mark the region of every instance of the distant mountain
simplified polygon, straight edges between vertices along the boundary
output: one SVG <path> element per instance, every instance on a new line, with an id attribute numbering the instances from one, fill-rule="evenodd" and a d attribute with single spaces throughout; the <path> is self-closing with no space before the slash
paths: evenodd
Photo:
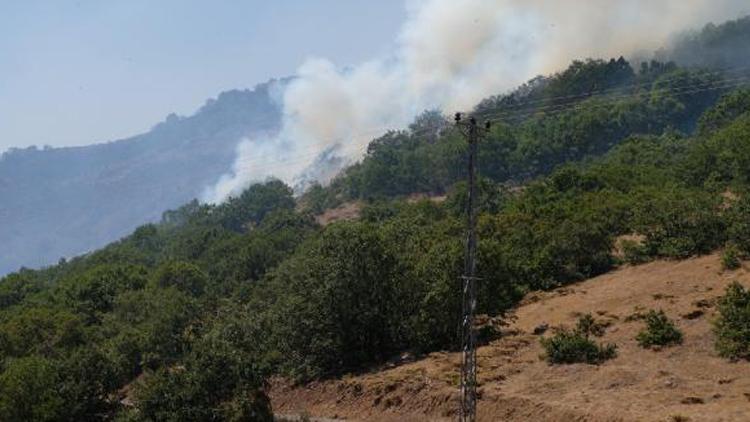
<path id="1" fill-rule="evenodd" d="M 174 208 L 196 197 L 230 168 L 238 141 L 244 137 L 278 130 L 281 118 L 280 106 L 273 99 L 273 90 L 285 82 L 271 81 L 249 90 L 234 90 L 225 92 L 210 100 L 191 117 L 180 117 L 172 114 L 147 133 L 118 141 L 81 147 L 13 149 L 0 156 L 0 275 L 22 267 L 38 267 L 56 262 L 60 258 L 80 254 L 100 247 L 130 232 L 140 224 L 159 219 L 163 211 Z"/>

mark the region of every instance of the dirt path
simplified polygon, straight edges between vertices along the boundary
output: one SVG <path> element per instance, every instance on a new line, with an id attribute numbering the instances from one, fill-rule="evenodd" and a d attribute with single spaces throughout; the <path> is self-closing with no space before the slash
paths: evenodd
<path id="1" fill-rule="evenodd" d="M 570 421 L 692 421 L 750 421 L 750 362 L 732 363 L 716 356 L 710 322 L 715 316 L 714 303 L 732 279 L 750 286 L 750 273 L 744 269 L 722 273 L 717 254 L 683 261 L 660 261 L 633 267 L 626 267 L 605 275 L 550 292 L 531 294 L 515 311 L 516 321 L 511 324 L 511 334 L 478 350 L 480 393 L 477 412 L 481 421 L 565 422 Z M 456 354 L 434 353 L 418 361 L 366 374 L 294 388 L 276 380 L 272 392 L 273 407 L 282 413 L 308 412 L 312 415 L 352 420 L 409 421 L 428 421 L 450 420 L 455 416 L 459 359 Z M 598 320 L 611 323 L 600 341 L 618 344 L 618 357 L 599 366 L 581 364 L 551 366 L 538 358 L 542 351 L 534 329 L 542 324 L 574 326 L 578 315 L 591 312 Z M 627 317 L 650 309 L 663 309 L 686 335 L 683 345 L 655 351 L 641 349 L 633 339 L 644 323 Z"/>

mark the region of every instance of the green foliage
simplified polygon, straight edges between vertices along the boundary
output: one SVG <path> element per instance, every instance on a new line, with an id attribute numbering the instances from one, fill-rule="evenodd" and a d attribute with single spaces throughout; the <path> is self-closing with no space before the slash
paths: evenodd
<path id="1" fill-rule="evenodd" d="M 634 79 L 635 74 L 627 61 L 622 57 L 616 60 L 612 59 L 608 61 L 598 60 L 575 61 L 565 70 L 552 79 L 545 90 L 547 95 L 551 97 L 591 93 L 597 91 L 628 83 Z"/>
<path id="2" fill-rule="evenodd" d="M 725 213 L 724 216 L 727 223 L 727 237 L 730 244 L 737 249 L 738 255 L 750 255 L 750 220 L 747 215 L 750 215 L 750 197 L 745 193 L 740 196 L 738 200 L 734 201 Z"/>
<path id="3" fill-rule="evenodd" d="M 273 274 L 274 283 L 284 294 L 279 296 L 272 311 L 278 325 L 276 334 L 279 349 L 286 357 L 284 365 L 301 378 L 313 377 L 354 368 L 383 359 L 396 350 L 391 330 L 397 322 L 398 310 L 393 309 L 395 280 L 395 258 L 372 225 L 361 224 L 333 224 L 320 237 L 305 245 L 301 252 L 282 264 Z"/>
<path id="4" fill-rule="evenodd" d="M 2 279 L 0 283 L 0 310 L 8 308 L 21 302 L 29 296 L 42 290 L 44 286 L 42 282 L 37 277 L 35 272 L 28 270 L 24 270 L 17 273 L 12 274 Z"/>
<path id="5" fill-rule="evenodd" d="M 507 200 L 508 194 L 503 187 L 485 178 L 479 178 L 477 185 L 477 209 L 479 213 L 498 214 Z M 463 181 L 453 185 L 445 202 L 445 208 L 455 216 L 465 218 L 468 207 L 468 184 Z"/>
<path id="6" fill-rule="evenodd" d="M 683 336 L 682 333 L 666 315 L 662 310 L 656 311 L 651 309 L 645 316 L 646 328 L 637 334 L 636 339 L 641 347 L 646 348 L 657 346 L 667 346 L 682 343 Z"/>
<path id="7" fill-rule="evenodd" d="M 638 194 L 634 211 L 634 227 L 636 232 L 643 234 L 646 238 L 644 245 L 650 255 L 677 258 L 685 258 L 692 255 L 710 252 L 721 245 L 725 239 L 725 231 L 724 222 L 718 213 L 720 202 L 719 196 L 710 193 L 674 188 L 669 190 L 648 188 Z"/>
<path id="8" fill-rule="evenodd" d="M 712 23 L 706 24 L 701 31 L 692 31 L 682 35 L 669 53 L 674 58 L 681 63 L 691 66 L 716 69 L 747 68 L 750 49 L 747 40 L 750 35 L 750 17 L 746 16 L 735 20 L 730 20 L 718 25 Z"/>
<path id="9" fill-rule="evenodd" d="M 649 261 L 649 255 L 646 247 L 639 242 L 634 240 L 629 239 L 625 239 L 620 242 L 620 244 L 625 262 L 632 264 L 638 264 L 643 263 Z"/>
<path id="10" fill-rule="evenodd" d="M 735 281 L 727 287 L 724 296 L 720 298 L 718 305 L 719 317 L 715 322 L 714 331 L 716 338 L 715 346 L 721 356 L 733 359 L 750 359 L 750 291 Z"/>
<path id="11" fill-rule="evenodd" d="M 730 93 L 721 98 L 718 102 L 704 113 L 699 120 L 699 125 L 698 132 L 703 136 L 711 135 L 716 132 L 750 110 L 750 90 L 746 89 L 741 89 Z"/>
<path id="12" fill-rule="evenodd" d="M 576 331 L 586 336 L 594 335 L 599 337 L 603 335 L 605 330 L 605 326 L 595 320 L 591 314 L 585 314 L 579 317 L 576 327 Z"/>
<path id="13" fill-rule="evenodd" d="M 83 322 L 80 318 L 68 311 L 49 307 L 36 306 L 25 309 L 21 312 L 15 313 L 0 325 L 0 357 L 19 357 L 34 354 L 38 354 L 51 357 L 66 353 L 84 342 L 84 329 Z"/>
<path id="14" fill-rule="evenodd" d="M 132 339 L 137 341 L 137 345 L 130 345 L 140 351 L 129 356 L 134 359 L 139 358 L 139 362 L 129 362 L 128 366 L 148 367 L 152 368 L 171 363 L 178 359 L 188 348 L 192 325 L 198 316 L 199 306 L 193 298 L 173 288 L 126 292 L 118 297 L 113 310 L 106 323 L 106 330 L 128 332 L 129 328 L 137 328 Z"/>
<path id="15" fill-rule="evenodd" d="M 53 360 L 35 355 L 11 360 L 0 376 L 0 420 L 12 422 L 31 421 L 91 420 L 103 420 L 114 410 L 114 404 L 110 401 L 116 387 L 109 362 L 92 349 L 77 349 L 64 360 Z"/>
<path id="16" fill-rule="evenodd" d="M 346 169 L 326 187 L 314 185 L 296 202 L 289 187 L 276 180 L 254 185 L 222 205 L 192 203 L 164 214 L 160 223 L 141 226 L 133 234 L 98 251 L 38 271 L 24 270 L 0 280 L 0 420 L 91 420 L 116 417 L 120 420 L 270 420 L 265 380 L 274 373 L 306 380 L 374 366 L 406 351 L 419 354 L 456 347 L 460 314 L 460 278 L 464 267 L 466 141 L 435 111 L 420 116 L 408 130 L 389 133 L 371 142 L 364 160 Z M 489 116 L 517 106 L 523 110 L 494 125 L 479 147 L 478 313 L 500 317 L 530 290 L 552 288 L 606 272 L 616 263 L 612 255 L 614 240 L 635 234 L 638 241 L 619 245 L 628 262 L 640 262 L 658 257 L 680 258 L 710 252 L 725 244 L 727 257 L 750 255 L 750 128 L 745 91 L 727 95 L 712 108 L 721 90 L 689 93 L 689 87 L 716 83 L 720 74 L 679 68 L 672 63 L 650 62 L 636 75 L 624 60 L 578 62 L 551 78 L 536 78 L 510 95 L 487 100 L 477 109 Z M 550 363 L 601 362 L 616 355 L 615 345 L 598 345 L 588 337 L 603 334 L 603 326 L 588 314 L 573 331 L 564 330 L 542 341 Z M 749 357 L 747 291 L 735 285 L 723 299 L 716 328 L 718 349 L 724 356 Z M 364 203 L 360 220 L 319 227 L 311 216 L 354 198 Z M 657 313 L 643 340 L 651 345 L 674 337 L 670 323 Z M 115 391 L 140 379 L 135 410 L 118 409 Z M 559 95 L 572 96 L 564 109 L 552 110 L 539 104 Z M 445 202 L 413 201 L 413 194 L 448 194 Z M 587 95 L 593 91 L 612 88 L 640 95 Z M 697 137 L 691 134 L 705 109 Z"/>
<path id="17" fill-rule="evenodd" d="M 723 91 L 690 92 L 691 87 L 717 83 L 722 77 L 712 72 L 679 69 L 674 66 L 654 63 L 647 72 L 636 77 L 627 62 L 620 60 L 575 62 L 566 71 L 547 79 L 533 82 L 528 91 L 484 102 L 477 109 L 484 114 L 509 114 L 504 123 L 496 124 L 483 140 L 479 153 L 479 166 L 483 176 L 494 182 L 524 182 L 538 176 L 551 173 L 561 164 L 594 156 L 601 156 L 633 135 L 660 134 L 675 128 L 685 132 L 693 131 L 702 112 L 712 105 Z M 465 156 L 467 150 L 465 141 L 455 130 L 443 129 L 439 136 L 406 131 L 389 133 L 375 140 L 369 145 L 367 154 L 361 163 L 351 167 L 333 182 L 328 195 L 316 192 L 317 197 L 379 199 L 417 192 L 443 193 L 466 176 Z M 559 95 L 571 97 L 573 103 L 560 110 L 547 111 L 543 99 Z M 588 93 L 612 87 L 622 87 L 620 94 L 640 94 L 636 96 L 600 95 L 589 97 Z M 511 114 L 506 108 L 516 111 L 524 101 L 539 106 L 523 104 L 527 113 Z M 637 78 L 641 82 L 637 88 L 627 84 Z M 663 160 L 668 160 L 675 155 L 662 154 Z"/>
<path id="18" fill-rule="evenodd" d="M 295 205 L 292 189 L 279 180 L 274 180 L 261 184 L 254 184 L 242 192 L 239 196 L 230 198 L 227 202 L 219 207 L 218 211 L 220 223 L 227 229 L 239 232 L 244 230 L 251 226 L 259 224 L 268 213 L 275 210 L 293 209 Z"/>
<path id="19" fill-rule="evenodd" d="M 746 112 L 714 132 L 709 136 L 700 139 L 690 152 L 686 160 L 684 170 L 688 180 L 693 184 L 698 185 L 711 181 L 725 186 L 732 185 L 747 186 L 750 181 L 750 143 L 750 113 Z"/>
<path id="20" fill-rule="evenodd" d="M 59 393 L 65 400 L 65 413 L 69 415 L 68 420 L 81 420 L 89 418 L 96 418 L 103 419 L 110 415 L 116 407 L 117 403 L 113 401 L 119 385 L 113 364 L 101 351 L 91 347 L 83 347 L 77 349 L 58 363 L 58 375 L 62 380 L 58 383 Z"/>
<path id="21" fill-rule="evenodd" d="M 144 287 L 146 283 L 146 269 L 140 266 L 124 265 L 99 265 L 83 273 L 81 277 L 73 277 L 63 280 L 59 285 L 62 296 L 70 308 L 90 322 L 98 322 L 102 314 L 112 310 L 113 303 L 117 294 L 131 290 L 136 290 Z"/>
<path id="22" fill-rule="evenodd" d="M 304 239 L 318 230 L 310 217 L 294 212 L 291 190 L 278 181 L 255 186 L 227 204 L 215 206 L 192 203 L 178 210 L 166 213 L 161 224 L 140 226 L 132 235 L 93 253 L 41 271 L 23 271 L 0 280 L 0 420 L 94 420 L 111 418 L 117 412 L 116 391 L 144 372 L 153 373 L 143 391 L 163 391 L 165 398 L 157 395 L 166 410 L 161 412 L 151 400 L 137 402 L 137 412 L 120 412 L 117 417 L 124 420 L 150 420 L 142 416 L 152 411 L 156 418 L 168 420 L 270 420 L 270 406 L 264 391 L 268 365 L 254 315 L 233 312 L 233 297 L 247 297 L 254 290 L 244 283 L 261 280 L 266 272 L 290 255 Z M 232 315 L 232 319 L 214 319 L 214 315 Z"/>
<path id="23" fill-rule="evenodd" d="M 738 248 L 732 243 L 727 244 L 722 252 L 721 257 L 722 268 L 726 270 L 732 270 L 740 268 L 741 264 L 740 258 L 741 254 Z"/>
<path id="24" fill-rule="evenodd" d="M 550 337 L 540 339 L 542 346 L 545 351 L 545 358 L 551 364 L 567 364 L 578 363 L 599 364 L 606 360 L 616 357 L 616 345 L 612 344 L 598 345 L 588 337 L 592 332 L 597 330 L 596 325 L 590 315 L 579 318 L 576 330 L 561 329 Z"/>
<path id="25" fill-rule="evenodd" d="M 611 255 L 613 219 L 619 211 L 600 207 L 599 200 L 605 200 L 606 194 L 585 195 L 576 199 L 563 197 L 559 193 L 540 186 L 530 187 L 524 196 L 512 204 L 506 212 L 480 221 L 480 239 L 495 239 L 498 256 L 503 260 L 506 271 L 511 273 L 518 282 L 535 289 L 546 289 L 602 273 L 610 268 L 614 262 Z"/>
<path id="26" fill-rule="evenodd" d="M 672 126 L 687 132 L 693 131 L 702 113 L 708 108 L 713 105 L 722 93 L 722 90 L 709 90 L 694 92 L 696 86 L 710 86 L 721 82 L 724 77 L 714 72 L 701 69 L 678 69 L 660 76 L 654 81 L 651 92 L 650 105 L 653 109 L 658 111 L 665 120 L 672 122 Z"/>
<path id="27" fill-rule="evenodd" d="M 136 393 L 136 404 L 139 410 L 139 416 L 142 420 L 177 421 L 273 421 L 273 416 L 270 407 L 270 402 L 265 393 L 264 381 L 250 354 L 233 344 L 231 339 L 224 338 L 220 333 L 210 333 L 199 341 L 180 366 L 172 368 L 163 368 L 147 377 L 139 386 Z"/>
<path id="28" fill-rule="evenodd" d="M 0 420 L 11 422 L 40 421 L 58 421 L 64 417 L 67 404 L 58 391 L 59 384 L 57 370 L 53 362 L 48 359 L 37 356 L 30 356 L 11 361 L 0 375 Z"/>
<path id="29" fill-rule="evenodd" d="M 204 292 L 207 282 L 207 277 L 199 268 L 192 264 L 185 262 L 176 262 L 166 262 L 156 269 L 150 283 L 153 287 L 165 289 L 172 287 L 188 295 L 195 297 L 201 296 Z"/>
<path id="30" fill-rule="evenodd" d="M 424 238 L 424 251 L 409 254 L 411 258 L 402 264 L 406 267 L 399 291 L 399 300 L 396 306 L 404 307 L 406 323 L 399 327 L 407 345 L 416 352 L 425 352 L 455 345 L 460 312 L 460 301 L 455 292 L 460 290 L 460 277 L 463 266 L 463 244 L 459 241 L 434 234 L 428 238 Z M 496 278 L 488 277 L 487 282 L 483 287 L 487 291 Z M 482 295 L 484 299 L 481 305 L 482 309 L 487 309 L 486 302 L 491 301 L 491 297 Z M 418 245 L 408 245 L 410 250 Z"/>
<path id="31" fill-rule="evenodd" d="M 317 182 L 309 186 L 302 197 L 299 201 L 304 211 L 316 215 L 320 214 L 327 209 L 334 208 L 340 204 L 340 200 L 336 196 L 333 190 L 325 188 Z"/>

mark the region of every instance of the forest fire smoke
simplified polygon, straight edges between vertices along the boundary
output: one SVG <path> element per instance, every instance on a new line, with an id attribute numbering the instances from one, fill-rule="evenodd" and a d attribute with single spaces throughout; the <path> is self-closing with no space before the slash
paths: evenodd
<path id="1" fill-rule="evenodd" d="M 469 109 L 484 97 L 504 92 L 534 76 L 560 70 L 572 59 L 652 51 L 667 44 L 671 36 L 710 20 L 717 21 L 736 17 L 749 8 L 742 0 L 665 0 L 656 2 L 647 0 L 614 1 L 582 0 L 566 2 L 547 0 L 423 0 L 406 2 L 407 19 L 396 37 L 394 54 L 344 69 L 324 58 L 313 58 L 303 63 L 283 93 L 283 124 L 277 136 L 241 141 L 233 168 L 214 186 L 206 190 L 203 200 L 218 203 L 239 192 L 253 182 L 273 176 L 292 184 L 297 184 L 304 173 L 312 174 L 324 183 L 343 165 L 361 157 L 367 141 L 389 129 L 403 128 L 425 109 L 438 109 L 450 112 Z M 322 163 L 333 168 L 310 172 L 318 153 L 324 151 L 341 159 Z"/>

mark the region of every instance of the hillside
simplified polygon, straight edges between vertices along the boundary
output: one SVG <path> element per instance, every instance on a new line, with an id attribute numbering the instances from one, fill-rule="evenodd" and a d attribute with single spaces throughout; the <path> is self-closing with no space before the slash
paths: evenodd
<path id="1" fill-rule="evenodd" d="M 101 247 L 129 233 L 139 225 L 158 221 L 163 211 L 178 207 L 197 197 L 231 167 L 239 140 L 261 133 L 275 132 L 280 124 L 280 106 L 270 92 L 278 82 L 273 81 L 249 90 L 225 91 L 189 117 L 170 116 L 147 133 L 114 142 L 74 148 L 32 148 L 11 150 L 0 157 L 0 270 L 0 276 L 21 267 L 39 268 Z M 659 134 L 668 127 L 691 133 L 701 112 L 715 101 L 718 93 L 741 84 L 747 75 L 750 16 L 685 34 L 654 56 L 657 60 L 631 64 L 621 58 L 608 61 L 580 60 L 558 74 L 537 77 L 510 93 L 491 96 L 476 107 L 478 116 L 491 118 L 502 114 L 504 123 L 489 151 L 483 152 L 481 168 L 494 181 L 524 182 L 549 172 L 559 164 L 601 154 L 626 137 L 635 133 Z M 389 155 L 388 146 L 399 148 L 400 163 L 384 165 L 356 165 L 346 171 L 349 175 L 347 185 L 334 183 L 334 194 L 370 199 L 420 192 L 445 193 L 463 174 L 451 170 L 458 167 L 461 150 L 452 142 L 404 142 L 402 134 L 380 138 L 375 153 Z M 428 114 L 417 120 L 411 129 L 422 135 L 412 138 L 436 140 L 445 123 Z M 637 101 L 620 101 L 617 107 L 609 108 L 592 94 L 606 91 L 616 96 L 641 94 Z M 576 105 L 591 111 L 583 118 L 572 118 L 576 113 L 567 113 Z M 701 67 L 704 72 L 673 73 L 679 68 L 675 65 Z M 676 90 L 661 99 L 660 90 Z M 707 90 L 700 95 L 691 92 L 696 89 Z"/>
<path id="2" fill-rule="evenodd" d="M 715 303 L 730 281 L 738 280 L 750 287 L 750 272 L 745 268 L 728 272 L 722 271 L 719 255 L 714 254 L 682 261 L 659 261 L 637 266 L 627 266 L 607 274 L 544 293 L 529 293 L 509 315 L 512 322 L 504 328 L 502 337 L 478 349 L 479 421 L 564 422 L 574 420 L 596 422 L 656 421 L 673 422 L 678 415 L 689 421 L 745 421 L 750 404 L 750 367 L 745 363 L 732 363 L 718 356 L 714 349 L 710 322 L 716 319 Z M 273 407 L 278 413 L 367 421 L 416 421 L 453 420 L 457 407 L 456 373 L 461 357 L 456 353 L 436 352 L 412 362 L 391 365 L 362 374 L 347 375 L 341 379 L 294 387 L 277 380 L 271 392 Z M 535 329 L 545 324 L 552 328 L 559 326 L 574 326 L 578 316 L 588 313 L 608 326 L 600 341 L 616 343 L 619 352 L 616 358 L 599 366 L 576 364 L 568 366 L 550 366 L 539 357 L 543 352 Z M 644 323 L 631 317 L 650 309 L 663 309 L 685 334 L 684 344 L 655 351 L 640 348 L 634 338 Z"/>
<path id="3" fill-rule="evenodd" d="M 455 347 L 460 306 L 458 281 L 462 270 L 466 185 L 461 182 L 465 142 L 450 127 L 430 138 L 415 130 L 391 133 L 372 141 L 365 159 L 345 171 L 329 187 L 315 186 L 298 199 L 291 188 L 277 179 L 256 184 L 222 204 L 188 203 L 99 250 L 46 268 L 15 272 L 0 280 L 0 420 L 99 420 L 270 420 L 271 412 L 292 408 L 267 386 L 270 379 L 286 379 L 313 386 L 380 367 L 400 356 L 442 356 L 433 367 L 444 381 L 434 397 L 418 401 L 418 411 L 449 412 L 457 374 L 449 350 Z M 502 322 L 525 297 L 614 271 L 622 264 L 707 255 L 724 248 L 721 259 L 727 267 L 750 255 L 750 90 L 738 85 L 704 85 L 719 74 L 671 66 L 652 74 L 627 73 L 641 82 L 628 85 L 636 93 L 580 99 L 560 113 L 544 113 L 496 125 L 482 143 L 478 235 L 479 312 Z M 593 365 L 552 366 L 540 362 L 536 336 L 518 333 L 484 350 L 514 358 L 536 378 L 580 371 L 581 388 L 628 358 L 632 341 L 617 336 L 634 327 L 614 325 L 603 339 L 621 344 L 620 357 Z M 750 358 L 750 314 L 741 310 L 745 291 L 713 291 L 736 301 L 722 316 L 726 322 L 720 350 L 725 361 Z M 524 400 L 504 404 L 518 412 L 543 412 L 556 401 L 536 406 L 522 383 L 513 387 Z M 627 63 L 600 60 L 574 63 L 570 68 L 620 72 Z M 405 395 L 370 403 L 372 412 L 411 403 Z M 577 74 L 576 70 L 552 76 L 562 86 Z M 553 323 L 566 322 L 573 311 L 560 307 Z M 419 383 L 409 390 L 414 397 L 432 390 Z M 695 332 L 680 319 L 688 347 Z M 489 377 L 510 377 L 500 365 L 489 372 Z M 551 383 L 549 392 L 568 397 L 561 384 Z M 526 170 L 522 177 L 509 177 L 508 166 Z M 527 332 L 534 323 L 520 319 L 520 308 L 518 327 Z M 601 295 L 629 295 L 608 291 L 604 274 Z M 622 319 L 626 310 L 613 306 L 609 311 Z M 676 294 L 653 292 L 646 286 L 642 295 Z M 684 87 L 704 86 L 685 95 Z M 491 327 L 485 336 L 498 335 Z M 609 122 L 617 116 L 615 131 Z"/>
<path id="4" fill-rule="evenodd" d="M 389 132 L 371 141 L 363 158 L 339 174 L 329 186 L 313 185 L 300 197 L 279 179 L 257 183 L 221 204 L 186 203 L 103 248 L 38 270 L 23 269 L 0 278 L 0 421 L 116 420 L 121 421 L 271 421 L 274 413 L 295 413 L 300 403 L 316 414 L 355 418 L 448 416 L 455 410 L 457 328 L 460 320 L 466 210 L 466 140 L 440 113 L 425 112 L 406 130 Z M 482 415 L 499 414 L 524 420 L 603 420 L 655 414 L 667 418 L 737 411 L 747 387 L 743 376 L 750 358 L 750 291 L 728 281 L 735 277 L 747 284 L 746 270 L 730 271 L 750 259 L 750 80 L 727 70 L 685 68 L 670 62 L 651 61 L 639 67 L 619 58 L 576 60 L 570 66 L 507 95 L 488 98 L 472 113 L 494 122 L 480 143 L 478 194 L 478 312 L 492 321 L 477 328 L 488 345 L 481 350 Z M 657 352 L 638 348 L 633 338 L 645 321 L 656 326 L 643 341 L 672 345 Z M 638 314 L 659 307 L 668 313 Z"/>
<path id="5" fill-rule="evenodd" d="M 0 240 L 0 275 L 24 267 L 37 268 L 99 248 L 131 232 L 139 225 L 159 220 L 163 211 L 175 208 L 197 197 L 231 167 L 239 140 L 252 135 L 277 130 L 280 118 L 279 105 L 275 103 L 270 92 L 275 82 L 270 82 L 250 90 L 226 92 L 209 101 L 191 117 L 170 116 L 147 133 L 118 141 L 81 147 L 10 150 L 0 157 Z"/>

